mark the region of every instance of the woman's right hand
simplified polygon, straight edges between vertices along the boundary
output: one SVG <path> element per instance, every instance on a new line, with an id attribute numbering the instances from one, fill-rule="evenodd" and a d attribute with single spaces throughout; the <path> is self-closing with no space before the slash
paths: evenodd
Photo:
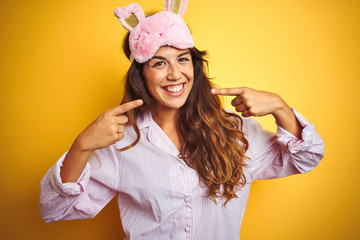
<path id="1" fill-rule="evenodd" d="M 68 152 L 62 164 L 60 175 L 63 183 L 70 182 L 76 182 L 82 172 L 92 153 L 97 149 L 104 148 L 109 146 L 122 139 L 124 135 L 125 126 L 129 119 L 123 114 L 133 109 L 142 105 L 143 101 L 139 99 L 134 101 L 123 104 L 107 111 L 102 114 L 96 119 L 82 132 L 81 132 Z"/>
<path id="2" fill-rule="evenodd" d="M 124 113 L 140 106 L 143 104 L 143 100 L 139 99 L 118 106 L 112 109 L 108 110 L 102 114 L 96 119 L 82 132 L 79 135 L 75 141 L 76 144 L 81 151 L 94 151 L 94 150 L 107 147 L 124 138 L 124 134 L 125 126 L 128 121 L 127 116 L 123 115 Z"/>

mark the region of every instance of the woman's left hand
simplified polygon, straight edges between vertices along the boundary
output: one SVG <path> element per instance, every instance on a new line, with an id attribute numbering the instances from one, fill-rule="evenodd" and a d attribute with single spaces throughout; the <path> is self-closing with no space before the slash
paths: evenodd
<path id="1" fill-rule="evenodd" d="M 245 87 L 238 88 L 211 89 L 211 93 L 215 95 L 220 95 L 235 96 L 231 103 L 235 108 L 236 111 L 241 113 L 243 117 L 258 116 L 264 116 L 270 114 L 274 116 L 278 125 L 292 134 L 298 138 L 301 139 L 302 126 L 301 125 L 296 118 L 294 113 L 284 100 L 277 94 L 253 89 Z"/>
<path id="2" fill-rule="evenodd" d="M 217 95 L 236 96 L 231 102 L 237 112 L 241 112 L 242 116 L 246 117 L 255 116 L 264 116 L 270 114 L 276 115 L 276 113 L 285 107 L 288 107 L 284 100 L 277 94 L 253 89 L 245 87 L 241 87 L 237 88 L 232 88 L 212 89 L 210 93 Z"/>

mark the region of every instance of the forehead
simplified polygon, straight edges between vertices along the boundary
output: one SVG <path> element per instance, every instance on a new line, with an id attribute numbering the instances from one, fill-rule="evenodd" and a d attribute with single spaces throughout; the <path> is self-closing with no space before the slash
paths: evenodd
<path id="1" fill-rule="evenodd" d="M 154 56 L 158 56 L 167 57 L 165 56 L 172 57 L 176 57 L 181 54 L 186 53 L 190 53 L 189 49 L 180 49 L 170 46 L 161 46 L 156 52 Z"/>

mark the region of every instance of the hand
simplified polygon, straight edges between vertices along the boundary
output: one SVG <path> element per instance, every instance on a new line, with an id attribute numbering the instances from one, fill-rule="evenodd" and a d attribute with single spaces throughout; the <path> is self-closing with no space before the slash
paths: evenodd
<path id="1" fill-rule="evenodd" d="M 236 96 L 231 102 L 237 112 L 241 112 L 242 116 L 246 117 L 255 116 L 264 116 L 270 114 L 276 115 L 276 113 L 282 109 L 287 106 L 280 96 L 274 93 L 260 91 L 253 89 L 245 87 L 241 87 L 237 88 L 212 89 L 210 93 L 217 95 Z"/>
<path id="2" fill-rule="evenodd" d="M 94 150 L 106 147 L 124 138 L 124 134 L 125 126 L 128 121 L 127 116 L 123 115 L 124 113 L 142 105 L 144 101 L 140 100 L 136 100 L 121 105 L 107 111 L 102 114 L 96 119 L 82 132 L 79 135 L 75 141 L 75 145 L 78 146 L 79 150 L 86 151 L 94 151 Z"/>

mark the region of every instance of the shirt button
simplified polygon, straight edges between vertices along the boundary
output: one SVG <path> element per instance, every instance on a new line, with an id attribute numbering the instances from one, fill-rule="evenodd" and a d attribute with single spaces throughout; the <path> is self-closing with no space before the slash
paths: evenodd
<path id="1" fill-rule="evenodd" d="M 185 200 L 185 202 L 188 202 L 186 203 L 190 202 L 190 197 L 186 197 Z"/>
<path id="2" fill-rule="evenodd" d="M 185 232 L 189 232 L 190 231 L 190 227 L 186 227 L 185 230 Z"/>
<path id="3" fill-rule="evenodd" d="M 180 170 L 184 170 L 184 166 L 180 166 Z"/>

